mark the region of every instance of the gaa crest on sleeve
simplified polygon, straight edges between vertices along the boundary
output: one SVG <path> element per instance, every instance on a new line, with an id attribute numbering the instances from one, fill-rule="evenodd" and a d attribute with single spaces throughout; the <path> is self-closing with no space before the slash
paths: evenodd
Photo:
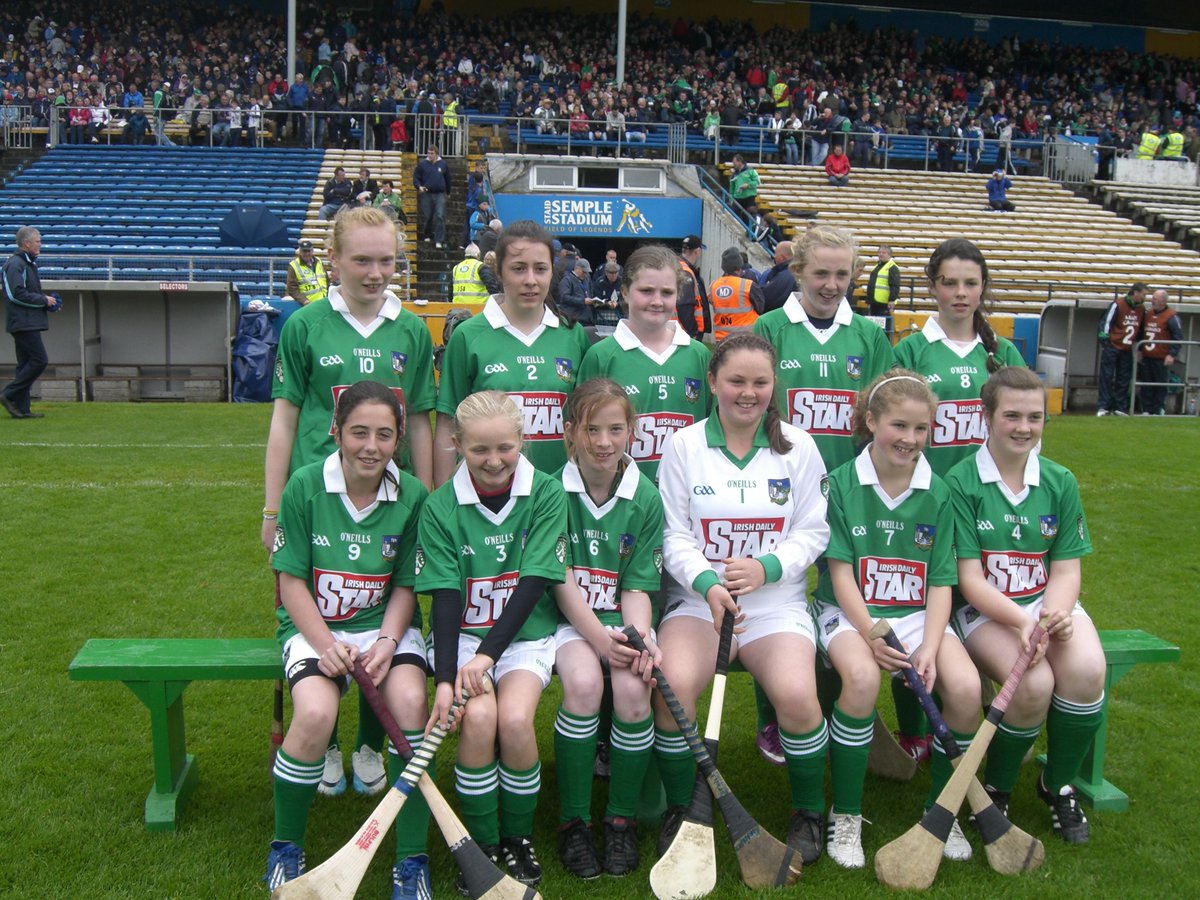
<path id="1" fill-rule="evenodd" d="M 567 538 L 565 534 L 560 534 L 557 539 L 555 545 L 555 557 L 560 564 L 565 564 L 567 547 Z"/>
<path id="2" fill-rule="evenodd" d="M 574 378 L 573 364 L 572 360 L 565 358 L 555 358 L 555 369 L 556 373 L 561 380 L 568 383 L 572 382 Z"/>
<path id="3" fill-rule="evenodd" d="M 630 533 L 625 533 L 620 535 L 619 539 L 618 550 L 620 558 L 629 558 L 633 552 L 635 541 L 635 536 Z"/>
<path id="4" fill-rule="evenodd" d="M 768 495 L 771 502 L 778 505 L 784 505 L 788 500 L 790 496 L 790 478 L 783 478 L 781 479 L 768 479 Z"/>
<path id="5" fill-rule="evenodd" d="M 692 404 L 698 402 L 701 392 L 701 384 L 700 379 L 684 378 L 684 387 L 685 399 Z"/>
<path id="6" fill-rule="evenodd" d="M 914 530 L 914 543 L 919 549 L 928 551 L 932 549 L 935 541 L 936 525 L 916 523 Z"/>
<path id="7" fill-rule="evenodd" d="M 829 477 L 827 473 L 821 477 L 820 486 L 820 491 L 824 499 L 828 499 L 830 490 L 829 483 Z"/>
<path id="8" fill-rule="evenodd" d="M 282 384 L 285 380 L 284 364 L 282 358 L 277 358 L 274 373 L 276 381 Z"/>
<path id="9" fill-rule="evenodd" d="M 402 376 L 404 373 L 407 361 L 407 354 L 399 351 L 391 351 L 392 365 L 392 370 L 395 375 Z"/>
<path id="10" fill-rule="evenodd" d="M 418 546 L 415 551 L 415 574 L 419 575 L 422 571 L 425 565 L 425 555 L 422 547 Z"/>
<path id="11" fill-rule="evenodd" d="M 846 361 L 846 371 L 848 376 L 854 380 L 858 380 L 861 376 L 863 357 L 855 356 L 847 356 Z"/>
<path id="12" fill-rule="evenodd" d="M 398 553 L 401 541 L 401 535 L 383 535 L 381 545 L 381 554 L 384 559 L 394 559 Z"/>
<path id="13" fill-rule="evenodd" d="M 1040 532 L 1043 538 L 1047 540 L 1052 540 L 1057 536 L 1058 530 L 1058 524 L 1056 515 L 1039 516 Z"/>
<path id="14" fill-rule="evenodd" d="M 273 543 L 272 552 L 278 552 L 283 549 L 286 543 L 286 539 L 284 530 L 282 526 L 277 525 L 275 529 Z"/>
<path id="15" fill-rule="evenodd" d="M 652 556 L 653 556 L 653 563 L 657 572 L 661 575 L 663 568 L 663 549 L 660 547 L 654 549 Z"/>

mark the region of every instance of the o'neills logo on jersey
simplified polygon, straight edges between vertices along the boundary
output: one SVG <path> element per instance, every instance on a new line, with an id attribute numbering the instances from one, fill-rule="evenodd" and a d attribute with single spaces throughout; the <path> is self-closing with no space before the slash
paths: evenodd
<path id="1" fill-rule="evenodd" d="M 784 517 L 771 518 L 731 518 L 727 519 L 703 518 L 699 521 L 706 540 L 704 554 L 709 561 L 719 562 L 731 557 L 751 557 L 773 552 L 783 534 Z"/>
<path id="2" fill-rule="evenodd" d="M 618 574 L 609 570 L 572 566 L 576 581 L 588 604 L 595 611 L 620 611 L 621 607 L 617 591 Z"/>
<path id="3" fill-rule="evenodd" d="M 461 625 L 465 628 L 491 628 L 500 616 L 519 580 L 519 572 L 507 572 L 492 578 L 467 578 L 466 604 L 463 611 Z"/>
<path id="4" fill-rule="evenodd" d="M 523 417 L 524 439 L 530 441 L 562 440 L 563 436 L 563 410 L 566 400 L 566 394 L 558 392 L 511 392 L 507 394 L 522 411 Z"/>
<path id="5" fill-rule="evenodd" d="M 351 385 L 336 385 L 331 388 L 332 396 L 332 409 L 336 411 L 337 405 L 340 397 L 344 391 L 348 389 Z M 390 388 L 400 403 L 403 410 L 404 398 L 404 393 L 401 387 L 395 386 Z M 331 436 L 335 434 L 335 427 L 336 421 L 335 417 L 331 417 L 331 421 L 328 433 Z"/>
<path id="6" fill-rule="evenodd" d="M 931 442 L 931 447 L 942 447 L 976 445 L 983 444 L 988 436 L 984 419 L 982 401 L 978 399 L 941 401 L 937 405 L 934 415 Z"/>
<path id="7" fill-rule="evenodd" d="M 369 575 L 314 569 L 314 594 L 316 602 L 324 619 L 336 621 L 349 619 L 360 611 L 380 605 L 383 601 L 390 579 L 390 574 Z"/>
<path id="8" fill-rule="evenodd" d="M 856 391 L 800 388 L 787 390 L 788 416 L 791 424 L 815 435 L 835 435 L 848 436 L 852 434 L 853 410 L 857 395 Z"/>
<path id="9" fill-rule="evenodd" d="M 693 424 L 694 419 L 693 415 L 665 412 L 657 412 L 639 415 L 636 420 L 630 454 L 636 461 L 660 461 L 666 440 L 676 431 Z"/>
<path id="10" fill-rule="evenodd" d="M 859 560 L 859 579 L 864 599 L 868 603 L 893 606 L 923 606 L 925 602 L 925 588 L 926 566 L 924 562 L 890 558 L 865 557 Z"/>
<path id="11" fill-rule="evenodd" d="M 1018 599 L 1034 596 L 1044 589 L 1048 578 L 1043 553 L 1031 553 L 1014 551 L 1002 552 L 984 550 L 980 555 L 987 581 L 1011 599 Z"/>

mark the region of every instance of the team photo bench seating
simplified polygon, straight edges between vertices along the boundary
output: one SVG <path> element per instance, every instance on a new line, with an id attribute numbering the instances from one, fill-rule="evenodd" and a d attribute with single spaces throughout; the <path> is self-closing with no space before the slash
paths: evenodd
<path id="1" fill-rule="evenodd" d="M 69 666 L 69 679 L 75 681 L 122 681 L 149 708 L 154 771 L 154 782 L 145 802 L 145 825 L 150 831 L 174 831 L 187 799 L 199 780 L 196 759 L 186 752 L 183 700 L 184 691 L 193 680 L 275 680 L 283 677 L 280 648 L 275 638 L 237 639 L 88 639 Z"/>
<path id="2" fill-rule="evenodd" d="M 1096 810 L 1125 811 L 1129 809 L 1129 796 L 1104 778 L 1104 768 L 1108 721 L 1108 710 L 1113 686 L 1137 665 L 1176 662 L 1180 659 L 1180 648 L 1160 638 L 1141 630 L 1100 630 L 1099 635 L 1106 659 L 1105 696 L 1101 725 L 1086 756 L 1074 785 L 1081 798 Z M 1040 765 L 1045 765 L 1045 754 L 1040 754 L 1037 760 Z"/>

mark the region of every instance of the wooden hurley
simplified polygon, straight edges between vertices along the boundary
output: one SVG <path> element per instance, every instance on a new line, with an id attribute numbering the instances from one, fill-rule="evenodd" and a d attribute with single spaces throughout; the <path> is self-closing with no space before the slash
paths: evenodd
<path id="1" fill-rule="evenodd" d="M 1024 649 L 991 706 L 970 747 L 936 801 L 919 823 L 878 851 L 875 857 L 876 874 L 881 883 L 896 889 L 926 889 L 932 884 L 943 857 L 944 846 L 963 800 L 1009 703 L 1045 634 L 1041 623 L 1033 631 L 1029 646 Z"/>
<path id="2" fill-rule="evenodd" d="M 765 831 L 749 814 L 733 793 L 712 760 L 698 734 L 695 724 L 689 720 L 680 703 L 658 666 L 653 671 L 659 692 L 679 727 L 711 789 L 720 809 L 738 858 L 743 882 L 751 888 L 783 887 L 793 884 L 801 874 L 802 862 L 800 855 Z M 646 647 L 635 627 L 627 626 L 624 632 L 631 646 L 640 651 L 645 651 Z"/>
<path id="3" fill-rule="evenodd" d="M 702 773 L 697 772 L 692 799 L 671 845 L 651 870 L 650 885 L 658 900 L 686 900 L 705 896 L 714 890 L 717 878 L 713 830 L 712 793 Z M 733 634 L 734 616 L 726 614 L 722 624 L 704 741 L 706 748 L 715 765 L 719 740 L 728 666 Z"/>

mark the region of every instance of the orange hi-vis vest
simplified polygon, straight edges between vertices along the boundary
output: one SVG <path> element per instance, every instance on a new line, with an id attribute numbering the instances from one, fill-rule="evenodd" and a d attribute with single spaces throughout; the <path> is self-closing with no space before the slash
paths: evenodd
<path id="1" fill-rule="evenodd" d="M 694 291 L 695 313 L 696 328 L 698 333 L 703 334 L 705 328 L 703 312 L 703 298 L 700 291 L 699 284 L 699 280 L 696 273 L 690 264 L 684 259 L 681 256 L 678 261 L 681 268 L 691 277 Z"/>
<path id="2" fill-rule="evenodd" d="M 719 341 L 725 338 L 728 334 L 750 330 L 758 316 L 750 301 L 750 292 L 752 284 L 748 279 L 735 275 L 723 275 L 712 283 L 709 294 L 712 307 L 714 339 Z"/>

